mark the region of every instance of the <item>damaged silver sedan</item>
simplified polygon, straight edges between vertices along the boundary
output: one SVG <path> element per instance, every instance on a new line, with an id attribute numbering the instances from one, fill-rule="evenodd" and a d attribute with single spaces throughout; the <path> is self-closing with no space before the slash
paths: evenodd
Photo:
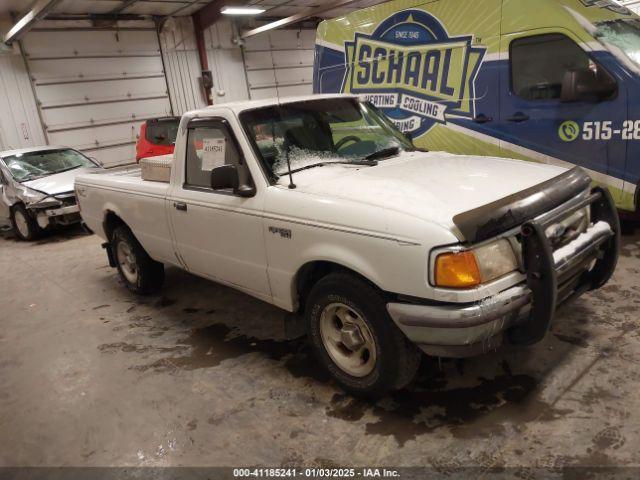
<path id="1" fill-rule="evenodd" d="M 75 177 L 80 174 L 87 173 L 96 168 L 100 168 L 98 164 L 78 151 L 64 147 L 40 147 L 0 152 L 0 223 L 10 223 L 18 237 L 23 240 L 33 240 L 46 229 L 59 225 L 72 225 L 81 221 L 74 190 Z"/>

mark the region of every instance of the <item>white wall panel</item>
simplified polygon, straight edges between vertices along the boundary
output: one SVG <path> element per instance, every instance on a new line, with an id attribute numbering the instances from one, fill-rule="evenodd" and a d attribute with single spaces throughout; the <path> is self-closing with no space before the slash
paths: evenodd
<path id="1" fill-rule="evenodd" d="M 313 67 L 314 58 L 315 30 L 275 30 L 248 38 L 245 45 L 245 65 L 251 98 L 260 99 L 275 96 L 307 95 L 312 93 Z"/>
<path id="2" fill-rule="evenodd" d="M 36 105 L 25 64 L 16 44 L 13 54 L 5 54 L 0 56 L 0 150 L 5 150 L 35 146 L 46 144 Z"/>
<path id="3" fill-rule="evenodd" d="M 88 143 L 78 144 L 78 129 L 62 130 L 50 133 L 50 139 L 52 144 L 61 145 L 73 145 L 84 151 L 103 147 L 109 145 L 116 145 L 125 142 L 129 142 L 136 141 L 141 121 L 132 121 L 127 123 L 122 123 L 86 128 L 81 137 L 87 140 Z"/>
<path id="4" fill-rule="evenodd" d="M 73 58 L 61 60 L 57 59 L 45 59 L 32 60 L 27 56 L 31 73 L 38 84 L 54 81 L 64 81 L 94 79 L 138 77 L 144 75 L 154 74 L 161 75 L 163 71 L 160 55 L 155 57 L 126 57 L 104 58 Z"/>
<path id="5" fill-rule="evenodd" d="M 85 102 L 94 102 L 124 98 L 136 98 L 134 97 L 165 95 L 167 88 L 164 76 L 146 78 L 143 83 L 135 79 L 120 79 L 108 82 L 77 82 L 40 85 L 38 89 L 38 97 L 43 106 L 50 106 L 68 103 Z"/>
<path id="6" fill-rule="evenodd" d="M 24 43 L 25 53 L 45 131 L 50 144 L 68 145 L 80 149 L 97 158 L 107 166 L 133 162 L 135 158 L 135 145 L 141 122 L 148 118 L 171 115 L 172 111 L 158 38 L 153 24 L 130 26 L 120 25 L 118 29 L 102 30 L 79 24 L 61 26 L 55 22 L 45 21 L 25 36 Z"/>
<path id="7" fill-rule="evenodd" d="M 160 38 L 165 65 L 167 78 L 173 110 L 176 115 L 180 115 L 188 111 L 204 107 L 206 102 L 200 80 L 201 74 L 194 33 L 193 23 L 190 17 L 183 18 L 173 18 L 167 21 L 161 33 Z"/>
<path id="8" fill-rule="evenodd" d="M 237 44 L 233 43 L 234 34 L 231 21 L 224 18 L 205 31 L 205 41 L 209 66 L 213 74 L 214 84 L 213 94 L 214 102 L 218 104 L 249 99 L 249 92 L 247 86 L 243 60 L 242 50 Z"/>

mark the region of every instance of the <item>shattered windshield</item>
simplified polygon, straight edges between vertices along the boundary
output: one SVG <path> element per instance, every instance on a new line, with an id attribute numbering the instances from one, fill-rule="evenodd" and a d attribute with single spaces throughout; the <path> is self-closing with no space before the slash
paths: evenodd
<path id="1" fill-rule="evenodd" d="M 94 163 L 82 154 L 72 149 L 61 149 L 59 150 L 49 150 L 19 154 L 3 158 L 3 160 L 13 177 L 19 182 L 23 182 L 82 167 L 97 167 Z"/>
<path id="2" fill-rule="evenodd" d="M 615 54 L 621 53 L 634 63 L 636 68 L 640 68 L 640 20 L 636 19 L 628 20 L 618 20 L 602 23 L 597 26 L 595 37 Z"/>
<path id="3" fill-rule="evenodd" d="M 277 178 L 288 172 L 288 163 L 292 170 L 298 170 L 315 165 L 331 163 L 362 164 L 363 159 L 389 150 L 388 157 L 402 150 L 414 150 L 412 143 L 388 120 L 371 105 L 352 98 L 336 98 L 307 101 L 263 108 L 242 113 L 241 119 L 247 133 L 254 144 L 268 173 Z"/>

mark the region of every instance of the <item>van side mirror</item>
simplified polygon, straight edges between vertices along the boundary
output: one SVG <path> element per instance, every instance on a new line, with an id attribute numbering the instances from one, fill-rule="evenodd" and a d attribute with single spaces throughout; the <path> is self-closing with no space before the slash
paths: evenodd
<path id="1" fill-rule="evenodd" d="M 255 187 L 248 185 L 240 185 L 239 174 L 236 165 L 225 165 L 213 169 L 211 172 L 211 186 L 213 190 L 219 190 L 232 189 L 234 193 L 242 197 L 253 197 L 256 192 Z"/>
<path id="2" fill-rule="evenodd" d="M 412 144 L 413 144 L 414 136 L 413 132 L 406 131 L 408 132 L 403 132 L 404 135 L 407 140 Z"/>
<path id="3" fill-rule="evenodd" d="M 617 92 L 617 82 L 603 69 L 598 67 L 595 72 L 588 68 L 566 72 L 563 81 L 561 95 L 561 101 L 566 102 L 589 101 L 596 102 L 612 98 Z"/>

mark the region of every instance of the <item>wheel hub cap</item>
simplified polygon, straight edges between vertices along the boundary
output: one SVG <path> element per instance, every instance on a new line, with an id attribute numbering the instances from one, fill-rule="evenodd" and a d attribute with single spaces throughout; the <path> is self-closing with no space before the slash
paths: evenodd
<path id="1" fill-rule="evenodd" d="M 364 377 L 368 375 L 374 370 L 377 356 L 375 339 L 365 320 L 359 312 L 344 303 L 334 303 L 325 307 L 320 316 L 320 335 L 326 351 L 335 365 L 348 374 L 355 377 Z"/>
<path id="2" fill-rule="evenodd" d="M 120 241 L 117 246 L 117 257 L 123 274 L 129 282 L 134 283 L 137 281 L 137 264 L 135 256 L 132 251 L 131 247 L 127 243 Z"/>
<path id="3" fill-rule="evenodd" d="M 345 324 L 341 330 L 341 341 L 347 348 L 353 352 L 357 350 L 365 344 L 364 339 L 357 325 L 353 324 Z"/>

